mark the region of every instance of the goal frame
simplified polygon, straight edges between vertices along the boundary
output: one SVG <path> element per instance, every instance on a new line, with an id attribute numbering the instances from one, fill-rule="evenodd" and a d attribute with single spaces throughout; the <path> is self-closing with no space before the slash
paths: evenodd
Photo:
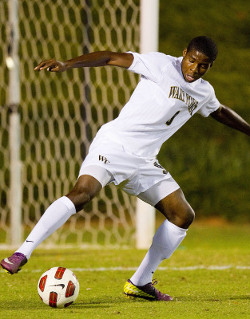
<path id="1" fill-rule="evenodd" d="M 140 17 L 140 52 L 145 53 L 159 50 L 158 49 L 159 9 L 159 0 L 141 0 Z M 140 249 L 144 249 L 148 248 L 151 244 L 152 240 L 155 230 L 155 208 L 139 199 L 137 199 L 136 212 L 136 248 Z"/>

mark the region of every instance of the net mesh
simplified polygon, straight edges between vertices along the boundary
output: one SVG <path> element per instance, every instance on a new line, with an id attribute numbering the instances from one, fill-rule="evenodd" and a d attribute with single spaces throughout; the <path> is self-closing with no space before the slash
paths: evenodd
<path id="1" fill-rule="evenodd" d="M 130 95 L 138 80 L 136 75 L 128 71 L 113 67 L 75 69 L 62 73 L 34 72 L 34 67 L 43 59 L 53 58 L 64 60 L 86 53 L 98 50 L 129 51 L 138 50 L 139 28 L 139 1 L 133 0 L 94 1 L 66 0 L 55 1 L 45 0 L 36 1 L 22 0 L 19 4 L 19 46 L 21 101 L 19 110 L 21 117 L 22 204 L 24 236 L 28 234 L 50 203 L 69 192 L 76 180 L 82 160 L 86 155 L 91 141 L 102 124 L 115 118 Z M 52 243 L 63 244 L 77 243 L 82 244 L 128 245 L 132 243 L 135 229 L 134 224 L 135 199 L 111 186 L 107 186 L 100 192 L 99 196 L 86 206 L 84 210 L 74 216 L 45 242 L 49 245 Z M 8 54 L 7 24 L 8 14 L 7 1 L 0 1 L 1 26 L 0 43 L 0 77 L 5 80 L 0 83 L 1 98 L 0 125 L 1 142 L 0 149 L 1 207 L 1 243 L 7 243 L 9 230 L 9 184 L 8 111 L 7 104 L 8 80 L 8 71 L 5 64 L 5 60 Z"/>
<path id="2" fill-rule="evenodd" d="M 9 153 L 9 133 L 8 129 L 9 125 L 9 119 L 8 108 L 5 106 L 7 102 L 8 80 L 8 74 L 7 67 L 5 63 L 6 58 L 8 49 L 7 44 L 7 28 L 8 10 L 7 1 L 0 1 L 0 22 L 1 26 L 0 39 L 1 44 L 0 47 L 0 111 L 0 181 L 1 179 L 0 194 L 0 241 L 6 243 L 7 241 L 7 235 L 9 230 L 10 208 L 8 198 L 10 183 Z"/>

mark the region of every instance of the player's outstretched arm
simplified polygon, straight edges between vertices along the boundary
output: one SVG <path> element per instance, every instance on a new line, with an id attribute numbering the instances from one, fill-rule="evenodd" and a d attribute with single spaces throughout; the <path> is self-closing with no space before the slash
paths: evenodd
<path id="1" fill-rule="evenodd" d="M 214 119 L 230 127 L 240 131 L 244 133 L 249 136 L 250 136 L 250 124 L 245 121 L 242 117 L 230 108 L 224 105 L 221 105 L 218 110 L 210 114 Z"/>
<path id="2" fill-rule="evenodd" d="M 53 59 L 43 61 L 36 66 L 34 70 L 39 71 L 46 69 L 47 71 L 54 72 L 62 72 L 66 70 L 74 68 L 89 67 L 93 67 L 110 65 L 117 66 L 125 68 L 129 68 L 133 61 L 133 55 L 130 53 L 120 53 L 108 51 L 98 51 L 80 56 L 63 62 Z"/>

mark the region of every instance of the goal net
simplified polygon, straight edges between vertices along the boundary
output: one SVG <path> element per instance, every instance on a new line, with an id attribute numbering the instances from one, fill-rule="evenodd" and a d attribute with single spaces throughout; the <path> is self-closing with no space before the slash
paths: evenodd
<path id="1" fill-rule="evenodd" d="M 139 0 L 92 0 L 80 1 L 60 0 L 56 1 L 46 0 L 35 1 L 23 0 L 18 2 L 19 29 L 20 97 L 19 111 L 21 118 L 21 148 L 22 214 L 23 238 L 29 233 L 44 211 L 54 200 L 66 194 L 75 183 L 81 163 L 86 155 L 91 141 L 102 124 L 115 118 L 130 95 L 138 80 L 136 75 L 128 71 L 112 67 L 75 69 L 59 74 L 44 72 L 34 72 L 34 67 L 43 59 L 53 58 L 64 60 L 86 53 L 98 50 L 129 51 L 139 51 Z M 134 241 L 135 225 L 135 198 L 131 197 L 112 186 L 107 186 L 101 191 L 99 196 L 86 206 L 84 210 L 70 218 L 68 222 L 48 239 L 45 244 L 67 244 L 76 243 L 80 245 L 129 245 Z M 5 62 L 8 55 L 8 10 L 7 1 L 0 1 L 0 8 L 0 75 L 1 79 L 0 88 L 0 177 L 1 183 L 0 194 L 1 198 L 0 243 L 7 244 L 11 242 L 9 237 L 10 217 L 10 191 L 9 142 L 9 111 L 7 99 L 8 85 L 8 70 Z"/>

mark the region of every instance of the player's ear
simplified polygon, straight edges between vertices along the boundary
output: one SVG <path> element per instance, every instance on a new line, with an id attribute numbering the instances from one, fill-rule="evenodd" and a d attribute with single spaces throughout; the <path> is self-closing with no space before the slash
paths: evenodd
<path id="1" fill-rule="evenodd" d="M 187 48 L 183 50 L 183 57 L 185 57 L 187 53 Z"/>

